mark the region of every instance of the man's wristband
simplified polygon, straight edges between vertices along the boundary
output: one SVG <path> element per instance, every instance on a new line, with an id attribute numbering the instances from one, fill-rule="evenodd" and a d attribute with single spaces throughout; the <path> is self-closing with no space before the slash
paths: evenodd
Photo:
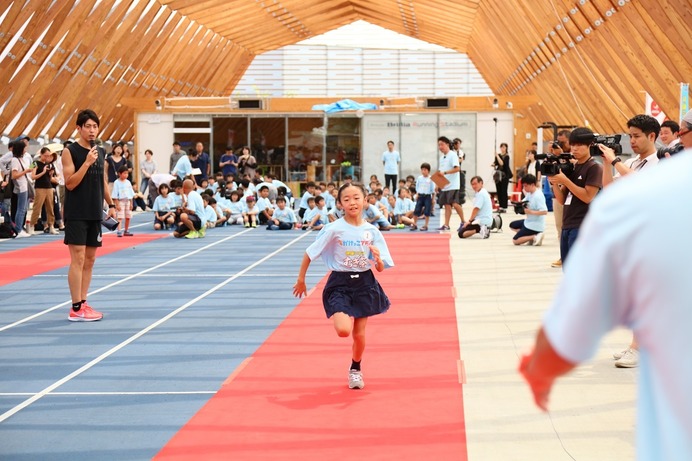
<path id="1" fill-rule="evenodd" d="M 116 206 L 115 204 L 110 204 L 108 205 L 109 209 L 113 209 L 117 207 Z"/>
<path id="2" fill-rule="evenodd" d="M 623 160 L 619 157 L 615 157 L 613 161 L 611 163 L 612 166 L 614 166 L 618 163 L 622 161 Z"/>

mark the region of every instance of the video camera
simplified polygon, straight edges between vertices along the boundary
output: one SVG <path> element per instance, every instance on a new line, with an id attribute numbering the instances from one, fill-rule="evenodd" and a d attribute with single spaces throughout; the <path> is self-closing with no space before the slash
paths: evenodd
<path id="1" fill-rule="evenodd" d="M 601 156 L 603 155 L 601 151 L 598 146 L 598 144 L 602 144 L 607 147 L 612 149 L 616 155 L 622 154 L 622 147 L 620 144 L 621 139 L 621 135 L 617 134 L 615 135 L 595 135 L 595 137 L 589 148 L 591 156 Z"/>
<path id="2" fill-rule="evenodd" d="M 563 153 L 558 155 L 552 154 L 539 154 L 535 155 L 536 160 L 541 160 L 540 169 L 541 174 L 548 176 L 552 176 L 562 172 L 566 175 L 571 174 L 574 170 L 574 166 L 570 161 L 574 157 L 569 153 Z"/>
<path id="3" fill-rule="evenodd" d="M 684 146 L 679 143 L 674 146 L 658 149 L 657 153 L 657 157 L 660 159 L 665 158 L 667 155 L 670 156 L 674 155 L 684 150 Z"/>
<path id="4" fill-rule="evenodd" d="M 518 214 L 525 214 L 525 210 L 528 206 L 529 202 L 525 200 L 520 202 L 516 201 L 511 201 L 512 206 L 513 205 L 515 213 Z"/>

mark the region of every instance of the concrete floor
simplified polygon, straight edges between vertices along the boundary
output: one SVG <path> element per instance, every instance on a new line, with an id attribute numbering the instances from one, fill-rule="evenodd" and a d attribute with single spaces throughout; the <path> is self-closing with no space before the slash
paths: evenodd
<path id="1" fill-rule="evenodd" d="M 614 366 L 612 353 L 623 349 L 632 338 L 628 330 L 614 331 L 604 338 L 596 356 L 589 362 L 580 366 L 570 375 L 559 380 L 552 392 L 549 413 L 544 413 L 535 406 L 529 389 L 517 371 L 520 356 L 530 350 L 543 314 L 563 276 L 561 269 L 551 268 L 549 264 L 560 257 L 552 213 L 547 216 L 547 232 L 542 246 L 514 246 L 511 241 L 513 234 L 508 225 L 513 219 L 524 219 L 511 211 L 502 215 L 504 232 L 491 234 L 489 239 L 459 239 L 453 231 L 450 242 L 457 298 L 456 305 L 463 371 L 465 375 L 464 400 L 469 460 L 626 460 L 635 458 L 635 417 L 637 369 L 619 369 Z M 452 229 L 458 228 L 459 220 L 455 215 L 452 219 Z M 466 217 L 472 211 L 469 203 L 464 206 Z"/>

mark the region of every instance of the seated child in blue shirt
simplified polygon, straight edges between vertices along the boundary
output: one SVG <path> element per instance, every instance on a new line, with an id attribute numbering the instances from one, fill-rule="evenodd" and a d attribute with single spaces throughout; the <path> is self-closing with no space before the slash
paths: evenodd
<path id="1" fill-rule="evenodd" d="M 394 227 L 387 221 L 387 219 L 381 212 L 374 195 L 370 194 L 367 201 L 366 206 L 363 210 L 363 218 L 368 222 L 374 225 L 380 229 L 378 230 L 390 230 Z"/>
<path id="2" fill-rule="evenodd" d="M 305 214 L 309 208 L 309 199 L 315 197 L 316 189 L 316 184 L 311 181 L 306 184 L 306 191 L 303 195 L 299 207 L 299 217 L 303 220 Z"/>
<path id="3" fill-rule="evenodd" d="M 241 191 L 235 190 L 230 193 L 230 202 L 227 204 L 230 211 L 230 216 L 227 221 L 231 225 L 244 223 L 243 212 L 243 202 L 240 200 L 242 195 Z"/>
<path id="4" fill-rule="evenodd" d="M 216 227 L 216 223 L 217 217 L 215 210 L 210 206 L 210 196 L 206 193 L 201 195 L 204 205 L 204 216 L 206 220 L 206 227 L 211 228 Z"/>
<path id="5" fill-rule="evenodd" d="M 156 230 L 167 229 L 175 223 L 175 209 L 173 205 L 172 197 L 169 196 L 169 186 L 163 182 L 158 189 L 159 194 L 156 198 L 153 205 L 154 217 L 154 229 Z"/>
<path id="6" fill-rule="evenodd" d="M 215 219 L 215 225 L 207 227 L 221 227 L 225 225 L 227 220 L 227 216 L 220 210 L 215 198 L 213 196 L 208 199 L 209 208 L 214 212 L 213 217 L 210 212 L 208 215 L 208 219 Z M 205 207 L 205 212 L 207 210 Z"/>
<path id="7" fill-rule="evenodd" d="M 321 195 L 315 196 L 315 208 L 310 212 L 310 216 L 308 224 L 306 230 L 319 230 L 323 228 L 329 222 L 328 217 L 328 211 L 325 205 L 325 199 Z"/>
<path id="8" fill-rule="evenodd" d="M 257 207 L 259 211 L 259 224 L 267 224 L 271 218 L 274 208 L 269 198 L 270 191 L 268 186 L 264 185 L 259 188 L 259 197 L 257 200 Z"/>
<path id="9" fill-rule="evenodd" d="M 294 211 L 286 206 L 286 196 L 278 196 L 276 200 L 276 207 L 267 225 L 267 230 L 289 230 L 299 225 L 296 218 Z"/>

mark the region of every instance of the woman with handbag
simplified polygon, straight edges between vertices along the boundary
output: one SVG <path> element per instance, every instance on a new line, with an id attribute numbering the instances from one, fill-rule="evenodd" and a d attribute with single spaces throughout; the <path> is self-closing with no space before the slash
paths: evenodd
<path id="1" fill-rule="evenodd" d="M 24 165 L 25 159 L 23 159 L 26 146 L 25 141 L 22 140 L 11 143 L 13 155 L 10 165 L 11 176 L 14 187 L 13 191 L 17 196 L 17 211 L 15 221 L 16 238 L 31 237 L 30 233 L 24 231 L 23 227 L 26 220 L 26 216 L 28 208 L 29 192 L 29 182 L 27 175 L 31 174 L 33 176 L 35 169 L 31 169 L 31 165 Z"/>
<path id="2" fill-rule="evenodd" d="M 494 168 L 493 179 L 496 185 L 498 204 L 498 212 L 502 213 L 506 211 L 508 204 L 508 188 L 510 180 L 513 176 L 508 149 L 508 143 L 501 143 L 500 146 L 501 152 L 495 154 L 495 158 L 492 165 Z"/>
<path id="3" fill-rule="evenodd" d="M 242 148 L 242 152 L 238 160 L 238 170 L 240 174 L 240 178 L 241 180 L 246 173 L 249 177 L 251 182 L 255 177 L 255 171 L 257 167 L 257 162 L 254 156 L 251 155 L 249 147 L 246 146 Z"/>

